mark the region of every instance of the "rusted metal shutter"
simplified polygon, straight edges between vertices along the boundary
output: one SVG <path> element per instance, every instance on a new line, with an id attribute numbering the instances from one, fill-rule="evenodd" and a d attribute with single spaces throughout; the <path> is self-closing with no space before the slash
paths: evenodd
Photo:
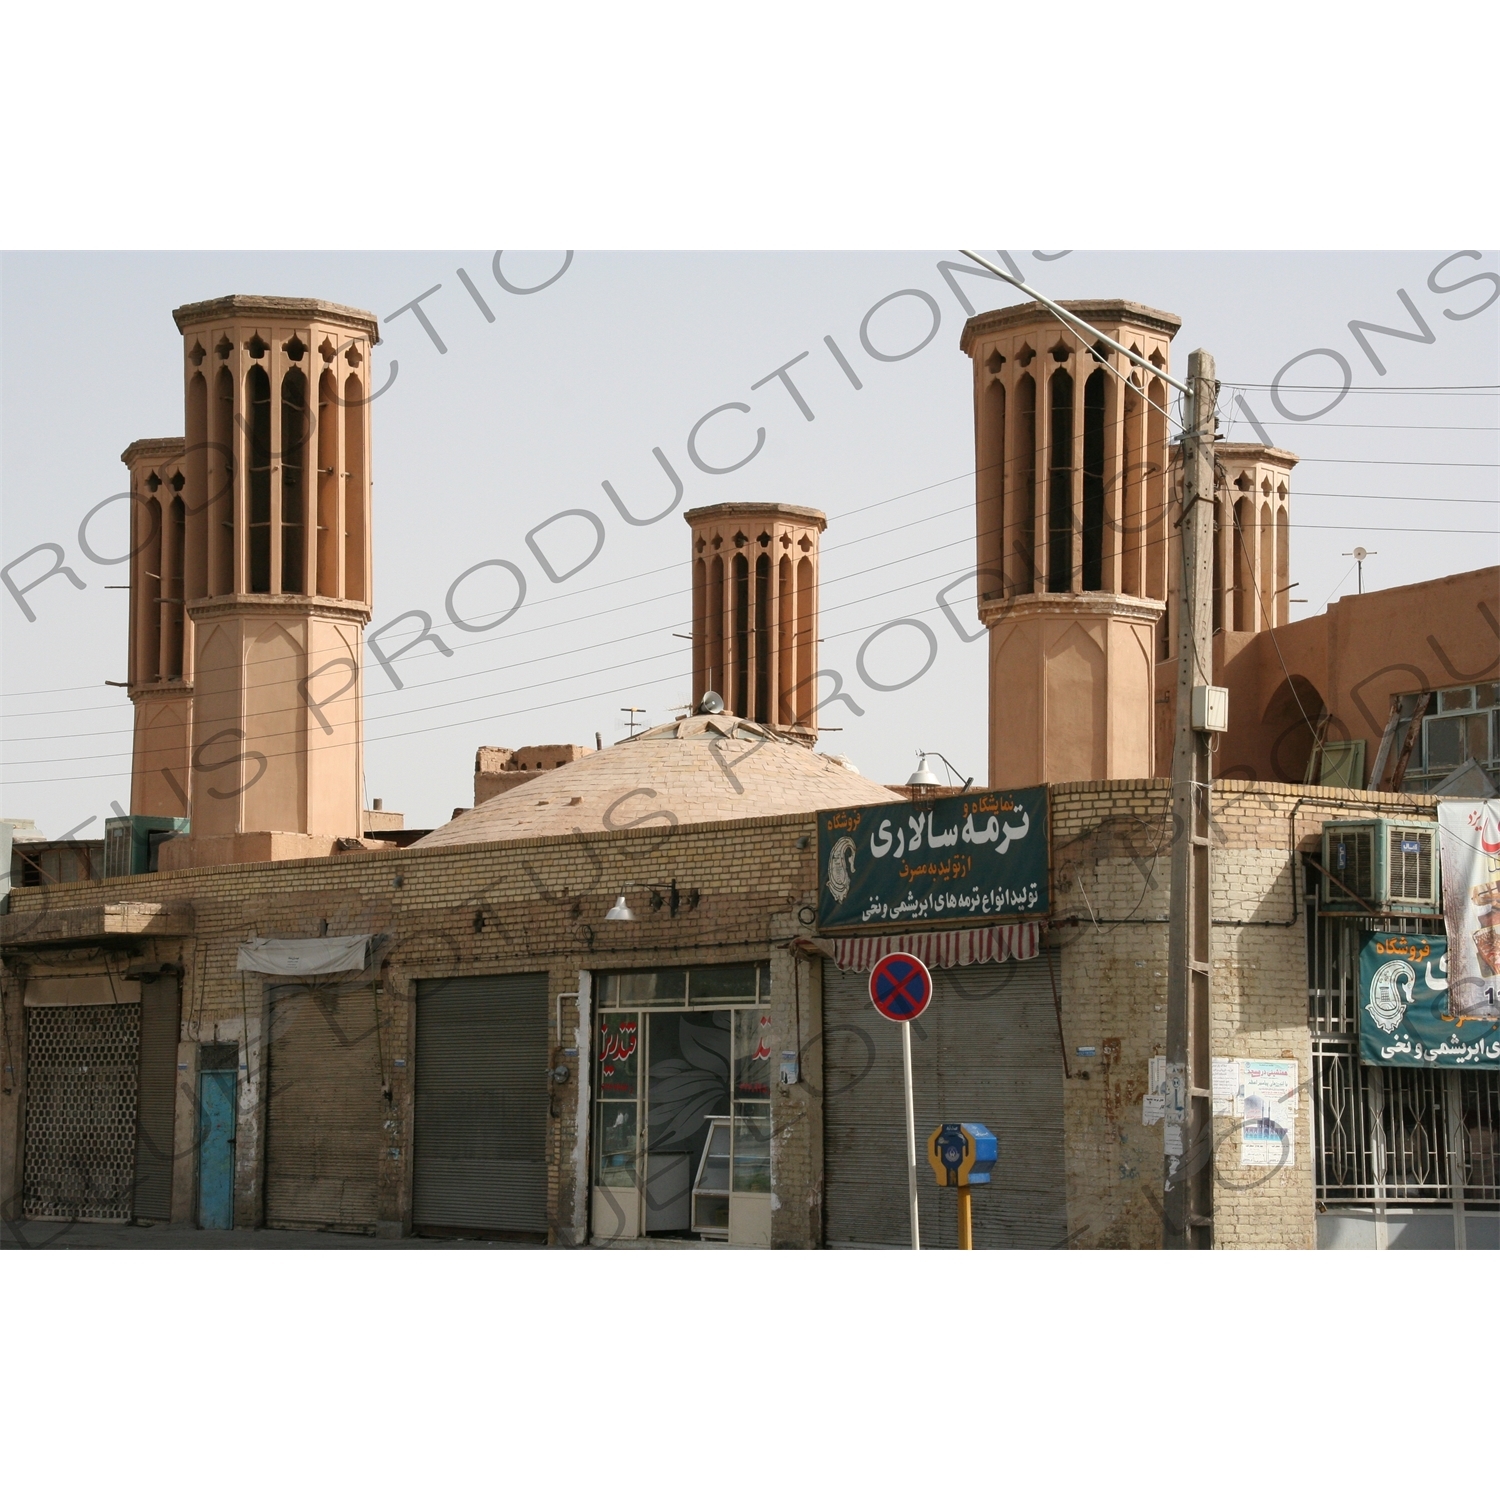
<path id="1" fill-rule="evenodd" d="M 141 1015 L 140 1004 L 72 1005 L 61 1004 L 26 1008 L 28 1056 L 23 1211 L 27 1218 L 121 1222 L 131 1219 Z"/>
<path id="2" fill-rule="evenodd" d="M 936 1187 L 925 1154 L 926 1137 L 944 1121 L 984 1123 L 998 1136 L 1000 1163 L 990 1185 L 972 1191 L 975 1248 L 1045 1248 L 1059 1245 L 1067 1236 L 1063 1136 L 1063 1070 L 1053 997 L 1045 957 L 935 971 L 934 1000 L 919 1021 L 911 1023 L 921 1239 L 924 1246 L 953 1248 L 957 1245 L 954 1191 Z M 838 970 L 829 962 L 824 967 L 825 1238 L 830 1245 L 909 1245 L 901 1036 L 898 1025 L 881 1018 L 868 999 L 868 973 Z"/>
<path id="3" fill-rule="evenodd" d="M 176 975 L 166 973 L 153 980 L 142 980 L 134 1203 L 135 1219 L 164 1223 L 170 1219 L 173 1166 L 177 1047 L 179 1038 L 179 987 Z"/>
<path id="4" fill-rule="evenodd" d="M 377 1178 L 386 1114 L 375 996 L 370 986 L 308 986 L 279 986 L 273 990 L 269 1054 L 266 1162 L 266 1222 L 273 1227 L 321 1227 L 374 1231 L 377 1218 Z"/>
<path id="5" fill-rule="evenodd" d="M 546 1133 L 549 1116 L 547 974 L 479 976 L 419 982 L 417 996 L 414 1141 L 414 1222 L 420 1228 L 489 1230 L 516 1233 L 545 1233 L 548 1227 Z"/>

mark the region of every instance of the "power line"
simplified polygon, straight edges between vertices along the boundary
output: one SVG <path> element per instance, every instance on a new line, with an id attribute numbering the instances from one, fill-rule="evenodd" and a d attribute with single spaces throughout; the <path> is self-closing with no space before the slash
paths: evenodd
<path id="1" fill-rule="evenodd" d="M 1399 394 L 1428 394 L 1486 392 L 1500 392 L 1500 386 L 1493 384 L 1410 386 L 1298 385 L 1282 383 L 1269 384 L 1235 382 L 1228 390 L 1245 390 L 1325 392 Z"/>
<path id="2" fill-rule="evenodd" d="M 1326 422 L 1316 419 L 1305 421 L 1256 418 L 1262 427 L 1289 427 L 1304 431 L 1339 430 L 1500 432 L 1500 426 L 1482 425 L 1410 424 L 1378 423 L 1344 423 Z M 1248 425 L 1245 418 L 1231 415 L 1229 419 L 1231 423 L 1237 422 Z"/>
<path id="3" fill-rule="evenodd" d="M 551 630 L 651 603 L 675 597 L 681 592 L 678 587 L 666 593 L 645 600 L 637 599 L 582 617 L 575 617 L 532 627 L 479 641 L 463 643 L 450 649 L 456 652 L 504 643 L 508 644 L 525 635 L 541 630 Z M 1318 492 L 1297 489 L 1292 498 L 1320 498 L 1387 501 L 1406 503 L 1463 503 L 1493 504 L 1497 501 L 1470 498 L 1398 495 L 1381 495 L 1353 492 Z M 824 557 L 845 548 L 866 543 L 902 530 L 963 512 L 970 507 L 971 502 L 966 501 L 961 505 L 831 544 L 821 550 Z M 831 519 L 843 520 L 919 494 L 926 493 L 1003 466 L 999 464 L 962 472 L 944 479 L 839 513 Z M 522 605 L 520 609 L 533 609 L 675 570 L 681 567 L 679 561 L 602 583 L 583 587 Z M 116 703 L 100 705 L 87 705 L 77 709 L 52 709 L 16 712 L 7 716 L 11 718 L 49 716 L 60 713 L 113 712 L 128 708 L 128 703 Z M 49 695 L 55 693 L 93 690 L 97 685 L 78 685 L 73 687 L 38 690 L 22 690 L 1 695 L 5 697 Z M 1341 459 L 1305 459 L 1301 462 L 1346 463 L 1381 463 L 1400 464 L 1408 461 Z M 1443 461 L 1409 461 L 1414 465 L 1480 467 L 1500 467 L 1492 464 L 1448 464 Z M 366 695 L 367 699 L 384 695 L 397 689 L 382 689 Z M 128 726 L 117 730 L 90 732 L 122 734 L 132 732 Z M 304 673 L 280 681 L 301 681 Z M 413 684 L 412 691 L 437 684 Z M 1434 528 L 1410 528 L 1421 531 L 1434 531 Z M 285 660 L 293 659 L 292 653 L 285 653 Z M 1397 530 L 1401 528 L 1380 528 L 1386 530 Z M 57 739 L 62 736 L 44 736 Z M 1340 529 L 1323 527 L 1314 529 Z"/>
<path id="4" fill-rule="evenodd" d="M 1312 463 L 1329 464 L 1346 464 L 1396 466 L 1462 467 L 1469 468 L 1500 468 L 1500 463 L 1481 461 L 1445 461 L 1335 458 L 1299 457 L 1299 465 Z"/>

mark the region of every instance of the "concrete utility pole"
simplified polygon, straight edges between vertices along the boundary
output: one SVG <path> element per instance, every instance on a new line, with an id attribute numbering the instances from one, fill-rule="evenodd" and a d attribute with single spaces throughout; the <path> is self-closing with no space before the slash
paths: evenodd
<path id="1" fill-rule="evenodd" d="M 1211 1248 L 1213 1164 L 1210 1019 L 1211 953 L 1210 873 L 1211 777 L 1208 692 L 1212 677 L 1211 565 L 1213 553 L 1216 397 L 1217 387 L 1213 357 L 1199 349 L 1188 358 L 1189 395 L 1182 439 L 1184 466 L 1180 531 L 1181 581 L 1177 644 L 1178 665 L 1175 739 L 1172 769 L 1174 839 L 1171 869 L 1164 1142 L 1163 1249 Z"/>

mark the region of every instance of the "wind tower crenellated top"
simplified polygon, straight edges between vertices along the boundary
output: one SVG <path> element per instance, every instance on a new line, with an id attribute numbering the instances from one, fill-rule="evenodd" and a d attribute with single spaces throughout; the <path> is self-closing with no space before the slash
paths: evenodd
<path id="1" fill-rule="evenodd" d="M 369 418 L 371 346 L 378 341 L 378 322 L 371 313 L 315 299 L 234 295 L 179 307 L 172 315 L 184 339 L 186 412 L 184 584 L 188 601 L 255 596 L 291 596 L 341 602 L 368 618 L 371 610 Z"/>
<path id="2" fill-rule="evenodd" d="M 1165 601 L 1169 387 L 1106 347 L 1090 348 L 1083 334 L 1034 301 L 971 317 L 960 340 L 974 367 L 978 565 L 982 611 L 1026 596 L 1104 593 Z M 1169 370 L 1170 341 L 1181 325 L 1177 316 L 1121 298 L 1062 302 L 1063 306 L 1163 371 Z"/>
<path id="3" fill-rule="evenodd" d="M 692 529 L 693 629 L 693 704 L 710 691 L 720 694 L 730 714 L 767 725 L 810 746 L 816 741 L 819 541 L 827 519 L 819 510 L 784 504 L 728 503 L 692 509 L 684 517 Z"/>

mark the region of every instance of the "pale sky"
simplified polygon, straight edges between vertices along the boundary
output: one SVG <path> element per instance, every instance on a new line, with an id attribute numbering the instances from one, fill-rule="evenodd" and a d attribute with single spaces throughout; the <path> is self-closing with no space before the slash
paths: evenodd
<path id="1" fill-rule="evenodd" d="M 112 802 L 128 803 L 130 707 L 123 691 L 101 685 L 125 674 L 126 571 L 89 560 L 77 537 L 84 516 L 127 483 L 118 455 L 133 439 L 182 433 L 182 388 L 173 306 L 231 292 L 317 297 L 369 309 L 382 320 L 375 379 L 399 372 L 373 406 L 375 632 L 408 610 L 425 610 L 452 657 L 424 644 L 396 663 L 401 689 L 366 655 L 367 791 L 430 828 L 471 802 L 474 747 L 623 738 L 627 705 L 655 723 L 680 712 L 688 697 L 688 533 L 681 511 L 719 501 L 779 500 L 825 510 L 821 667 L 835 669 L 862 716 L 837 701 L 824 710 L 822 744 L 879 781 L 905 780 L 920 748 L 941 751 L 966 775 L 986 775 L 985 643 L 961 639 L 935 595 L 974 565 L 970 366 L 957 347 L 966 313 L 939 268 L 957 249 L 881 253 L 578 252 L 550 287 L 521 297 L 496 282 L 492 249 L 442 253 L 10 253 L 0 263 L 0 567 L 42 543 L 57 542 L 84 589 L 57 575 L 26 594 L 34 624 L 2 588 L 5 816 L 32 817 L 48 835 L 100 836 Z M 1500 256 L 1458 257 L 1460 248 L 1394 252 L 1008 252 L 1041 290 L 1059 297 L 1122 296 L 1181 315 L 1173 370 L 1198 346 L 1213 351 L 1224 386 L 1221 429 L 1231 440 L 1256 440 L 1234 397 L 1241 394 L 1273 441 L 1301 455 L 1293 486 L 1294 619 L 1355 588 L 1351 549 L 1367 547 L 1366 591 L 1479 567 L 1496 561 Z M 496 630 L 467 634 L 447 621 L 444 601 L 455 577 L 489 558 L 513 561 L 529 582 L 525 605 Z M 1315 421 L 1288 420 L 1266 389 L 1287 362 L 1312 349 L 1334 349 L 1350 368 L 1351 391 Z M 861 320 L 883 297 L 921 290 L 937 305 L 937 332 L 909 359 L 877 361 L 861 346 Z M 564 583 L 551 583 L 524 537 L 563 510 L 589 510 L 605 530 L 598 556 Z M 928 302 L 905 295 L 873 314 L 866 335 L 887 354 L 912 347 L 933 331 Z M 1299 415 L 1334 401 L 1343 378 L 1336 360 L 1319 354 L 1286 375 L 1282 403 Z M 489 568 L 465 584 L 454 605 L 471 622 L 514 602 L 506 571 Z M 574 516 L 537 538 L 559 574 L 588 555 L 595 527 Z M 692 466 L 685 444 L 692 425 L 713 407 L 745 402 L 704 430 L 702 457 L 725 466 L 766 435 L 758 456 L 734 473 L 713 477 Z M 636 515 L 651 516 L 672 498 L 655 447 L 685 481 L 683 505 L 654 525 L 625 525 L 601 485 L 608 480 Z M 517 287 L 543 282 L 564 266 L 564 253 L 507 253 L 500 270 Z M 124 554 L 125 506 L 116 501 L 92 520 L 85 538 L 99 557 Z M 1367 333 L 1380 373 L 1348 325 L 1355 320 L 1419 333 L 1402 291 L 1431 333 L 1419 341 Z M 979 310 L 1020 300 L 1001 283 L 959 275 L 961 290 Z M 791 374 L 816 419 L 808 422 L 780 381 L 751 387 L 806 350 Z M 950 595 L 962 631 L 978 635 L 969 583 Z M 388 315 L 436 285 L 423 305 L 446 353 L 411 313 Z M 52 563 L 38 552 L 9 574 L 22 589 Z M 864 384 L 857 392 L 826 350 L 833 337 Z M 495 318 L 489 323 L 457 273 L 462 267 Z M 411 623 L 376 637 L 390 655 Z"/>

